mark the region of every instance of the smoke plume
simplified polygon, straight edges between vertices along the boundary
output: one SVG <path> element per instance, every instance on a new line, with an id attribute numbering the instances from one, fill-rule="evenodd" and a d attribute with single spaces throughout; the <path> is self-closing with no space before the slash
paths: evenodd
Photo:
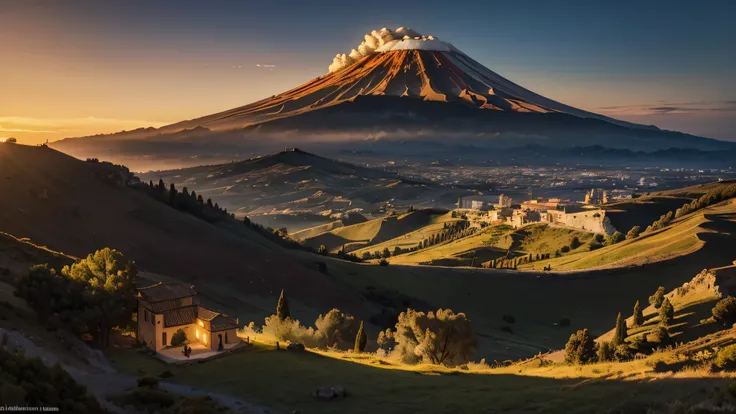
<path id="1" fill-rule="evenodd" d="M 401 27 L 395 30 L 384 28 L 378 30 L 374 30 L 370 33 L 365 35 L 363 40 L 359 46 L 348 54 L 337 54 L 329 68 L 330 73 L 339 71 L 351 65 L 364 57 L 381 51 L 385 51 L 402 40 L 417 39 L 428 39 L 422 36 L 418 33 L 410 28 Z M 431 40 L 435 38 L 430 36 Z"/>

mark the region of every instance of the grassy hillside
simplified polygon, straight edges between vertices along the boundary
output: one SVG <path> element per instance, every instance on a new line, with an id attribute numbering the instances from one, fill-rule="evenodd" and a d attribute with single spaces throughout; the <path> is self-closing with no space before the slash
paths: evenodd
<path id="1" fill-rule="evenodd" d="M 369 252 L 382 251 L 386 248 L 393 252 L 396 246 L 404 250 L 415 248 L 421 242 L 432 235 L 436 234 L 442 230 L 446 223 L 453 223 L 462 219 L 452 217 L 452 212 L 443 214 L 438 214 L 429 216 L 425 226 L 413 231 L 404 234 L 381 243 L 374 244 L 369 247 L 359 249 L 353 252 L 360 258 L 364 252 Z"/>
<path id="2" fill-rule="evenodd" d="M 729 383 L 731 376 L 657 374 L 652 359 L 581 366 L 524 364 L 494 369 L 472 366 L 465 370 L 423 365 L 405 366 L 375 356 L 328 352 L 276 352 L 272 345 L 257 344 L 250 349 L 211 362 L 180 367 L 169 367 L 160 362 L 132 352 L 114 352 L 110 354 L 117 368 L 135 375 L 156 375 L 165 370 L 171 370 L 175 382 L 229 394 L 271 406 L 283 412 L 299 411 L 305 413 L 400 413 L 413 412 L 436 413 L 460 412 L 569 413 L 612 412 L 621 413 L 650 412 L 652 408 L 664 409 L 675 400 L 692 404 L 712 398 Z M 347 398 L 326 402 L 317 400 L 310 395 L 318 387 L 343 386 L 348 392 Z M 658 361 L 671 356 L 657 355 Z"/>
<path id="3" fill-rule="evenodd" d="M 614 227 L 625 234 L 628 230 L 637 225 L 643 229 L 668 212 L 672 211 L 712 190 L 720 189 L 735 182 L 732 179 L 719 182 L 704 184 L 678 189 L 647 193 L 636 199 L 612 203 L 605 206 L 606 213 Z"/>
<path id="4" fill-rule="evenodd" d="M 347 251 L 351 252 L 371 246 L 371 251 L 376 250 L 373 246 L 402 236 L 433 224 L 438 224 L 452 220 L 448 213 L 440 212 L 429 210 L 419 210 L 399 215 L 389 216 L 368 221 L 348 226 L 343 226 L 304 240 L 305 244 L 317 248 L 322 245 L 326 246 L 328 251 L 335 252 L 345 246 Z"/>
<path id="5" fill-rule="evenodd" d="M 593 238 L 593 234 L 573 229 L 553 227 L 546 224 L 532 224 L 516 230 L 506 225 L 490 226 L 471 236 L 390 258 L 392 264 L 428 264 L 454 266 L 471 266 L 474 257 L 478 266 L 493 259 L 505 256 L 510 250 L 510 257 L 524 256 L 548 253 L 553 253 L 564 245 L 568 245 L 575 236 L 584 243 Z"/>
<path id="6" fill-rule="evenodd" d="M 99 175 L 99 164 L 81 161 L 45 147 L 1 144 L 0 152 L 0 193 L 13 196 L 0 197 L 0 230 L 72 256 L 82 257 L 104 246 L 118 249 L 135 261 L 140 269 L 196 284 L 203 293 L 220 298 L 235 316 L 246 312 L 271 313 L 271 303 L 264 309 L 263 298 L 276 297 L 282 288 L 294 293 L 295 306 L 313 306 L 317 312 L 329 307 L 342 306 L 360 314 L 363 305 L 359 299 L 318 271 L 314 259 L 309 264 L 293 260 L 286 251 L 240 223 L 228 224 L 230 229 L 224 230 L 177 210 L 148 196 L 139 190 L 108 185 Z"/>
<path id="7" fill-rule="evenodd" d="M 729 235 L 736 227 L 736 203 L 733 199 L 703 209 L 673 221 L 671 225 L 663 229 L 642 235 L 637 238 L 628 240 L 592 251 L 575 252 L 555 258 L 521 266 L 520 269 L 531 269 L 540 270 L 549 265 L 556 271 L 580 270 L 601 267 L 616 267 L 638 265 L 660 261 L 691 253 L 705 246 L 709 233 Z"/>

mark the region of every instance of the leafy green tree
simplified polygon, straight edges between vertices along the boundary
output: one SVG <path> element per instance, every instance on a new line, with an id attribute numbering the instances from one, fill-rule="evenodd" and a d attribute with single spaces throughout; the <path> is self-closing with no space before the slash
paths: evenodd
<path id="1" fill-rule="evenodd" d="M 623 318 L 621 313 L 618 314 L 615 327 L 614 334 L 612 341 L 612 345 L 617 346 L 625 343 L 625 339 L 627 335 L 626 323 L 624 318 Z"/>
<path id="2" fill-rule="evenodd" d="M 665 298 L 662 305 L 659 309 L 660 323 L 666 326 L 669 325 L 674 318 L 674 308 L 668 298 Z"/>
<path id="3" fill-rule="evenodd" d="M 712 314 L 715 319 L 725 325 L 733 325 L 736 321 L 736 298 L 729 296 L 729 297 L 719 300 L 712 310 Z"/>
<path id="4" fill-rule="evenodd" d="M 15 144 L 17 143 L 17 139 L 13 137 L 8 137 L 10 138 L 6 138 L 4 142 L 10 144 Z"/>
<path id="5" fill-rule="evenodd" d="M 338 309 L 333 309 L 324 315 L 320 314 L 315 322 L 316 331 L 315 336 L 320 346 L 324 348 L 336 347 L 342 349 L 349 349 L 354 346 L 356 340 L 359 325 L 357 320 L 352 316 L 343 312 Z"/>
<path id="6" fill-rule="evenodd" d="M 616 231 L 611 236 L 609 240 L 609 244 L 616 244 L 624 240 L 625 240 L 625 236 L 620 232 Z"/>
<path id="7" fill-rule="evenodd" d="M 385 355 L 393 351 L 396 345 L 396 339 L 394 333 L 391 329 L 387 329 L 384 331 L 380 331 L 377 340 L 377 344 L 379 349 L 384 351 Z"/>
<path id="8" fill-rule="evenodd" d="M 286 319 L 291 317 L 290 313 L 289 306 L 284 290 L 282 289 L 280 296 L 277 303 L 276 316 L 282 321 Z"/>
<path id="9" fill-rule="evenodd" d="M 385 247 L 382 253 L 382 257 L 384 258 L 388 258 L 391 257 L 391 253 L 387 246 L 386 249 Z"/>
<path id="10" fill-rule="evenodd" d="M 367 342 L 367 337 L 364 331 L 364 325 L 362 321 L 361 322 L 355 340 L 354 353 L 362 353 L 365 349 Z"/>
<path id="11" fill-rule="evenodd" d="M 396 350 L 403 362 L 412 363 L 422 362 L 441 365 L 456 366 L 468 362 L 473 358 L 478 346 L 477 338 L 470 322 L 464 313 L 455 313 L 449 309 L 426 313 L 408 309 L 400 314 L 396 326 Z"/>
<path id="12" fill-rule="evenodd" d="M 98 251 L 75 263 L 62 269 L 62 275 L 84 287 L 84 298 L 87 309 L 85 318 L 89 331 L 102 347 L 107 347 L 109 343 L 109 335 L 113 327 L 123 326 L 129 323 L 133 312 L 136 306 L 135 293 L 135 281 L 137 270 L 134 263 L 126 260 L 122 253 L 114 249 L 106 248 Z"/>
<path id="13" fill-rule="evenodd" d="M 565 361 L 572 364 L 582 364 L 590 362 L 596 358 L 595 343 L 592 337 L 587 329 L 582 329 L 571 335 L 565 347 Z"/>
<path id="14" fill-rule="evenodd" d="M 609 342 L 601 342 L 598 347 L 597 352 L 597 362 L 606 362 L 614 360 L 614 355 L 615 347 Z"/>
<path id="15" fill-rule="evenodd" d="M 633 226 L 629 231 L 626 236 L 626 239 L 633 239 L 639 237 L 641 231 L 641 227 L 639 226 Z"/>
<path id="16" fill-rule="evenodd" d="M 644 323 L 644 319 L 643 312 L 640 305 L 640 302 L 637 300 L 635 304 L 633 309 L 632 322 L 632 327 L 635 327 L 640 326 Z"/>
<path id="17" fill-rule="evenodd" d="M 659 309 L 664 301 L 665 289 L 663 286 L 659 286 L 655 294 L 649 297 L 649 303 L 655 307 L 657 309 Z"/>

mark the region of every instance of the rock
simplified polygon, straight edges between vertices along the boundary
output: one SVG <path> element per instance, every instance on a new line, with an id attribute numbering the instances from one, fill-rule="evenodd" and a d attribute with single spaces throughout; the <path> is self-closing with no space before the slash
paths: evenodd
<path id="1" fill-rule="evenodd" d="M 336 387 L 332 387 L 331 389 L 334 393 L 336 397 L 340 398 L 344 398 L 347 394 L 345 388 L 341 386 L 334 386 Z"/>
<path id="2" fill-rule="evenodd" d="M 305 350 L 305 346 L 302 344 L 296 343 L 292 343 L 287 346 L 287 350 L 289 351 L 304 352 Z"/>
<path id="3" fill-rule="evenodd" d="M 315 398 L 323 400 L 332 400 L 338 398 L 343 398 L 347 396 L 347 393 L 344 387 L 340 386 L 334 386 L 329 388 L 325 387 L 320 387 L 312 394 Z"/>
<path id="4" fill-rule="evenodd" d="M 318 399 L 325 400 L 331 400 L 336 397 L 335 396 L 335 392 L 331 389 L 324 387 L 319 387 L 313 394 L 314 397 Z"/>

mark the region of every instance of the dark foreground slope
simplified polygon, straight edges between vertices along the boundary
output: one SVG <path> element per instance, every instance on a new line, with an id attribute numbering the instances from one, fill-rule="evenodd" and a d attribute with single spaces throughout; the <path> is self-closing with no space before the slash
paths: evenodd
<path id="1" fill-rule="evenodd" d="M 104 247 L 116 248 L 134 260 L 141 270 L 167 276 L 197 284 L 205 293 L 208 286 L 227 295 L 219 294 L 228 307 L 241 311 L 270 312 L 270 298 L 263 303 L 260 298 L 269 298 L 278 294 L 281 288 L 293 293 L 294 298 L 321 311 L 330 306 L 344 306 L 358 312 L 361 308 L 357 300 L 321 273 L 289 258 L 285 251 L 244 226 L 227 231 L 175 210 L 135 189 L 106 184 L 99 171 L 101 165 L 77 160 L 49 148 L 1 144 L 0 153 L 0 230 L 20 238 L 29 238 L 33 243 L 79 257 Z"/>

